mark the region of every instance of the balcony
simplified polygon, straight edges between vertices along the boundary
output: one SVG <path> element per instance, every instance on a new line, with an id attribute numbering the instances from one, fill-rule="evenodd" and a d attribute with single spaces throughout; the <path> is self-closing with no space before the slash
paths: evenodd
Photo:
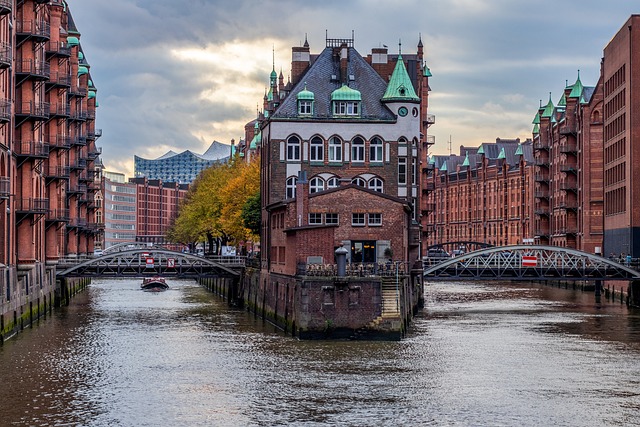
<path id="1" fill-rule="evenodd" d="M 43 102 L 27 101 L 29 102 L 17 102 L 15 105 L 15 112 L 16 116 L 25 119 L 30 119 L 34 120 L 43 121 L 49 119 L 50 111 L 50 107 L 49 103 Z"/>
<path id="2" fill-rule="evenodd" d="M 50 75 L 49 81 L 46 81 L 47 87 L 51 88 L 60 87 L 64 87 L 69 88 L 71 85 L 71 75 L 63 72 L 55 72 Z"/>
<path id="3" fill-rule="evenodd" d="M 0 0 L 0 15 L 5 15 L 11 13 L 12 9 L 12 0 Z"/>
<path id="4" fill-rule="evenodd" d="M 50 144 L 50 148 L 51 150 L 55 149 L 59 149 L 63 150 L 65 149 L 69 149 L 71 145 L 71 138 L 67 136 L 61 135 L 57 135 Z"/>
<path id="5" fill-rule="evenodd" d="M 435 135 L 426 135 L 425 139 L 425 143 L 427 147 L 434 145 L 436 142 L 436 140 Z"/>
<path id="6" fill-rule="evenodd" d="M 576 202 L 562 202 L 557 205 L 557 207 L 560 209 L 570 211 L 577 211 L 577 209 L 578 207 Z"/>
<path id="7" fill-rule="evenodd" d="M 549 197 L 549 190 L 539 190 L 534 192 L 534 197 L 540 199 L 548 199 Z"/>
<path id="8" fill-rule="evenodd" d="M 578 230 L 577 227 L 573 226 L 565 226 L 563 227 L 559 227 L 557 231 L 558 231 L 558 233 L 566 235 L 576 235 L 578 234 Z"/>
<path id="9" fill-rule="evenodd" d="M 71 142 L 72 146 L 86 146 L 87 142 L 87 137 L 84 135 L 78 135 L 71 139 Z"/>
<path id="10" fill-rule="evenodd" d="M 432 125 L 436 123 L 436 118 L 434 114 L 427 114 L 426 117 L 425 121 L 424 119 L 424 124 L 428 126 Z"/>
<path id="11" fill-rule="evenodd" d="M 559 148 L 560 153 L 571 154 L 577 154 L 578 150 L 576 144 L 561 144 Z"/>
<path id="12" fill-rule="evenodd" d="M 0 69 L 6 69 L 10 67 L 12 63 L 12 49 L 11 45 L 3 41 L 0 45 Z"/>
<path id="13" fill-rule="evenodd" d="M 423 192 L 431 192 L 435 190 L 435 183 L 431 182 L 426 182 L 428 183 L 424 184 L 422 188 Z"/>
<path id="14" fill-rule="evenodd" d="M 41 141 L 14 141 L 14 149 L 15 155 L 19 157 L 28 158 L 45 159 L 49 157 L 49 144 L 45 143 Z"/>
<path id="15" fill-rule="evenodd" d="M 11 194 L 11 181 L 9 177 L 0 177 L 0 198 L 8 198 Z"/>
<path id="16" fill-rule="evenodd" d="M 0 99 L 0 123 L 8 123 L 11 119 L 11 101 L 7 99 Z"/>
<path id="17" fill-rule="evenodd" d="M 16 38 L 19 45 L 30 39 L 37 43 L 40 43 L 46 41 L 50 38 L 50 23 L 45 21 L 23 20 L 18 20 L 16 23 Z"/>
<path id="18" fill-rule="evenodd" d="M 87 165 L 87 159 L 83 158 L 78 158 L 70 166 L 72 170 L 81 170 L 86 169 Z"/>
<path id="19" fill-rule="evenodd" d="M 91 161 L 92 161 L 99 157 L 102 153 L 102 147 L 96 147 L 93 149 L 89 150 L 88 155 L 88 160 Z"/>
<path id="20" fill-rule="evenodd" d="M 60 208 L 58 209 L 54 209 L 50 211 L 46 214 L 45 221 L 52 223 L 68 223 L 70 220 L 70 213 L 69 209 Z"/>
<path id="21" fill-rule="evenodd" d="M 536 140 L 533 144 L 533 148 L 537 150 L 548 150 L 549 148 L 549 146 L 547 142 L 545 141 Z"/>
<path id="22" fill-rule="evenodd" d="M 38 61 L 34 59 L 27 59 L 23 60 L 17 60 L 15 70 L 16 76 L 21 77 L 24 79 L 29 78 L 36 80 L 48 80 L 50 77 L 50 63 L 43 61 Z"/>
<path id="23" fill-rule="evenodd" d="M 534 166 L 544 167 L 548 168 L 549 166 L 549 159 L 545 158 L 535 158 L 534 164 L 536 165 Z"/>
<path id="24" fill-rule="evenodd" d="M 25 215 L 32 214 L 46 214 L 49 210 L 49 199 L 37 198 L 25 198 L 23 199 L 16 199 L 14 203 L 15 209 L 17 213 Z"/>
<path id="25" fill-rule="evenodd" d="M 549 180 L 549 175 L 547 174 L 543 174 L 539 173 L 534 175 L 534 181 L 537 182 L 548 182 Z"/>
<path id="26" fill-rule="evenodd" d="M 93 140 L 97 139 L 102 136 L 102 129 L 96 129 L 92 132 L 90 131 L 87 136 L 88 139 L 92 139 Z"/>
<path id="27" fill-rule="evenodd" d="M 49 166 L 46 172 L 45 178 L 52 180 L 68 180 L 70 177 L 70 168 L 67 166 Z"/>
<path id="28" fill-rule="evenodd" d="M 76 109 L 76 110 L 70 112 L 70 119 L 76 121 L 85 121 L 87 118 L 87 111 L 85 110 L 80 110 Z"/>
<path id="29" fill-rule="evenodd" d="M 85 228 L 87 225 L 87 220 L 83 218 L 70 218 L 70 220 L 68 224 L 67 225 L 68 228 Z"/>
<path id="30" fill-rule="evenodd" d="M 68 96 L 71 97 L 85 97 L 87 94 L 87 88 L 80 87 L 76 87 L 72 86 L 68 91 Z"/>
<path id="31" fill-rule="evenodd" d="M 570 173 L 577 174 L 577 167 L 574 165 L 561 165 L 560 167 L 560 171 L 566 173 Z"/>
<path id="32" fill-rule="evenodd" d="M 537 208 L 534 210 L 534 214 L 538 216 L 544 216 L 548 217 L 550 214 L 549 208 L 548 207 L 546 208 Z"/>
<path id="33" fill-rule="evenodd" d="M 67 190 L 67 194 L 68 196 L 81 194 L 85 194 L 87 191 L 87 186 L 84 184 L 70 184 Z"/>
<path id="34" fill-rule="evenodd" d="M 560 184 L 560 189 L 564 191 L 569 191 L 578 193 L 577 192 L 578 188 L 576 183 L 564 182 Z"/>
<path id="35" fill-rule="evenodd" d="M 86 112 L 86 120 L 95 120 L 95 109 L 92 108 L 88 110 Z"/>
<path id="36" fill-rule="evenodd" d="M 62 103 L 58 103 L 56 104 L 52 104 L 50 107 L 50 118 L 68 118 L 70 113 L 70 106 L 67 102 L 67 104 Z"/>
<path id="37" fill-rule="evenodd" d="M 71 57 L 71 47 L 67 44 L 63 42 L 59 41 L 47 41 L 45 49 L 45 53 L 48 58 L 57 56 L 58 57 Z"/>
<path id="38" fill-rule="evenodd" d="M 577 132 L 575 124 L 566 124 L 568 125 L 561 126 L 558 132 L 562 135 L 576 135 Z"/>
<path id="39" fill-rule="evenodd" d="M 535 235 L 539 237 L 548 238 L 549 236 L 549 232 L 548 228 L 541 228 L 535 230 Z"/>

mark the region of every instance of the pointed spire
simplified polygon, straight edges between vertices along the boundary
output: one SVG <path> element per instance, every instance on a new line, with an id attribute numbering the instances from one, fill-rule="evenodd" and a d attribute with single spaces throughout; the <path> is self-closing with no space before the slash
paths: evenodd
<path id="1" fill-rule="evenodd" d="M 532 124 L 540 124 L 540 114 L 538 111 L 535 116 L 533 122 L 532 120 Z"/>
<path id="2" fill-rule="evenodd" d="M 501 150 L 501 151 L 498 156 L 497 158 L 498 160 L 502 159 L 502 160 L 506 159 L 506 156 L 505 151 L 503 146 Z"/>
<path id="3" fill-rule="evenodd" d="M 419 101 L 420 99 L 417 95 L 407 71 L 401 54 L 399 54 L 396 65 L 391 77 L 384 95 L 383 96 L 382 101 Z"/>
<path id="4" fill-rule="evenodd" d="M 484 144 L 481 144 L 481 145 L 478 150 L 477 153 L 478 154 L 482 155 L 486 154 L 484 152 Z"/>
<path id="5" fill-rule="evenodd" d="M 551 97 L 551 92 L 549 92 L 549 100 L 543 111 L 541 115 L 541 118 L 548 118 L 552 117 L 553 113 L 554 107 Z"/>
<path id="6" fill-rule="evenodd" d="M 522 144 L 518 144 L 518 147 L 515 153 L 516 156 L 522 156 L 524 155 L 522 147 Z"/>
<path id="7" fill-rule="evenodd" d="M 309 45 L 307 37 L 307 33 L 305 33 L 305 41 L 303 47 L 308 48 L 309 48 Z"/>
<path id="8" fill-rule="evenodd" d="M 418 46 L 419 48 L 423 47 L 423 41 L 422 43 L 421 33 L 419 33 L 419 41 Z"/>
<path id="9" fill-rule="evenodd" d="M 462 163 L 462 167 L 468 167 L 470 166 L 469 155 L 467 150 L 466 155 L 464 162 Z"/>
<path id="10" fill-rule="evenodd" d="M 572 89 L 569 95 L 569 98 L 579 98 L 582 94 L 583 90 L 583 86 L 580 79 L 580 70 L 578 70 L 578 76 L 576 81 L 572 88 Z"/>
<path id="11" fill-rule="evenodd" d="M 535 124 L 533 128 L 532 134 L 536 135 L 540 133 L 540 129 L 539 124 Z"/>
<path id="12" fill-rule="evenodd" d="M 448 161 L 444 160 L 442 165 L 439 170 L 442 172 L 447 172 L 447 162 Z"/>

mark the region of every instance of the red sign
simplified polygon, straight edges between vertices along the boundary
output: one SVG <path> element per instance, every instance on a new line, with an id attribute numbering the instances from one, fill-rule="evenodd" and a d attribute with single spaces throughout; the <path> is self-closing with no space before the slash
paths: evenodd
<path id="1" fill-rule="evenodd" d="M 152 258 L 147 258 L 146 261 L 146 268 L 154 268 L 154 259 Z"/>
<path id="2" fill-rule="evenodd" d="M 535 256 L 522 256 L 522 260 L 521 263 L 523 267 L 536 267 L 537 265 L 537 257 Z"/>
<path id="3" fill-rule="evenodd" d="M 175 259 L 171 258 L 168 258 L 167 261 L 167 267 L 170 268 L 174 268 L 175 266 Z"/>

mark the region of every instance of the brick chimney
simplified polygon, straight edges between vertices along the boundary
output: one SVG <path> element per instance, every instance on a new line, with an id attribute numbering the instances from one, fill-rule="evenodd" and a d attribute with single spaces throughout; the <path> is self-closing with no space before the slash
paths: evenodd
<path id="1" fill-rule="evenodd" d="M 343 43 L 340 48 L 340 70 L 341 76 L 340 76 L 342 84 L 348 84 L 348 60 L 349 62 L 348 53 L 348 47 L 346 43 Z"/>
<path id="2" fill-rule="evenodd" d="M 310 50 L 308 42 L 305 35 L 305 44 L 301 47 L 292 47 L 292 58 L 291 77 L 291 81 L 293 85 L 297 84 L 304 73 L 309 68 L 310 64 Z"/>

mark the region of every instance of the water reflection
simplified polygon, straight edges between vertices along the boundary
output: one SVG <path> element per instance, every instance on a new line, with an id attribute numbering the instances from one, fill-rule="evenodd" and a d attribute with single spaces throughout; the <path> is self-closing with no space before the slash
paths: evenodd
<path id="1" fill-rule="evenodd" d="M 543 286 L 483 283 L 462 284 L 444 283 L 427 286 L 427 309 L 415 319 L 411 334 L 402 342 L 299 341 L 283 334 L 245 311 L 232 309 L 190 281 L 170 283 L 171 289 L 162 293 L 140 292 L 137 281 L 98 281 L 74 300 L 73 304 L 0 348 L 0 384 L 11 384 L 0 388 L 1 420 L 14 425 L 160 426 L 345 425 L 569 425 L 632 425 L 640 408 L 639 315 L 618 302 L 595 303 L 594 295 Z"/>

